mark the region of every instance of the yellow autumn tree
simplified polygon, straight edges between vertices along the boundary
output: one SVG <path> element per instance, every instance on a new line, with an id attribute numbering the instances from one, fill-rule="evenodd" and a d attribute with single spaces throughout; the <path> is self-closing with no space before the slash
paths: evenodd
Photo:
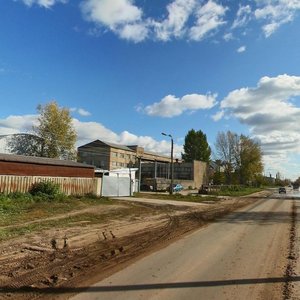
<path id="1" fill-rule="evenodd" d="M 77 139 L 77 135 L 75 129 L 73 125 L 71 116 L 68 108 L 59 107 L 56 101 L 53 101 L 44 105 L 38 105 L 37 109 L 39 114 L 38 123 L 33 129 L 37 137 L 40 138 L 42 151 L 41 152 L 43 157 L 56 158 L 67 159 L 71 160 L 76 159 L 76 151 L 75 144 Z"/>

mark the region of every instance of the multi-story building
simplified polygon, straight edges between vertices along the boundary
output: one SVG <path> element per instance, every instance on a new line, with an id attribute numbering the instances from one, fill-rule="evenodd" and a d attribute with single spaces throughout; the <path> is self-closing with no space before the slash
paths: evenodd
<path id="1" fill-rule="evenodd" d="M 98 168 L 108 170 L 131 167 L 139 165 L 139 161 L 157 161 L 165 163 L 170 163 L 170 157 L 164 156 L 154 153 L 145 151 L 144 148 L 140 147 L 136 145 L 130 146 L 115 144 L 98 140 L 92 142 L 79 147 L 78 152 L 79 161 L 82 162 L 94 165 Z"/>
<path id="2" fill-rule="evenodd" d="M 138 177 L 141 183 L 145 182 L 154 186 L 154 188 L 161 189 L 167 187 L 171 178 L 171 160 L 170 156 L 166 156 L 147 151 L 142 147 L 135 145 L 129 145 L 131 146 L 115 144 L 98 140 L 96 140 L 78 148 L 78 158 L 80 162 L 93 165 L 100 169 L 111 171 L 115 169 L 138 167 Z M 198 161 L 195 161 L 191 163 L 186 163 L 179 159 L 174 158 L 174 180 L 187 188 L 188 187 L 198 188 L 207 181 L 207 170 L 206 163 Z"/>

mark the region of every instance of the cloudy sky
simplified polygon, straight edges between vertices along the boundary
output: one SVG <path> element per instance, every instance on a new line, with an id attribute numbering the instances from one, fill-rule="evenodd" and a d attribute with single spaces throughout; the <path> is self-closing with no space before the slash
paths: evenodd
<path id="1" fill-rule="evenodd" d="M 274 175 L 279 171 L 283 177 L 294 179 L 300 177 L 300 101 L 300 41 L 299 37 L 300 19 L 300 0 L 254 0 L 250 1 L 214 0 L 162 0 L 158 1 L 140 0 L 2 0 L 0 4 L 0 135 L 30 131 L 36 119 L 36 106 L 56 99 L 60 106 L 70 108 L 78 135 L 78 146 L 96 139 L 125 144 L 139 144 L 149 150 L 167 154 L 170 150 L 170 140 L 160 134 L 166 132 L 174 137 L 176 155 L 180 156 L 185 135 L 191 128 L 205 132 L 212 149 L 218 132 L 230 130 L 239 134 L 243 133 L 259 140 L 264 153 L 265 173 Z"/>

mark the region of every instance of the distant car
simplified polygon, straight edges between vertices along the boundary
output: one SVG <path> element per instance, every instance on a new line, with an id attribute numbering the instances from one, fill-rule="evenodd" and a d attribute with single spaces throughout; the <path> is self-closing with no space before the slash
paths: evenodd
<path id="1" fill-rule="evenodd" d="M 180 184 L 174 184 L 173 187 L 173 192 L 179 192 L 183 190 L 183 186 Z"/>
<path id="2" fill-rule="evenodd" d="M 280 195 L 282 193 L 286 193 L 286 191 L 285 187 L 280 187 L 279 190 Z"/>

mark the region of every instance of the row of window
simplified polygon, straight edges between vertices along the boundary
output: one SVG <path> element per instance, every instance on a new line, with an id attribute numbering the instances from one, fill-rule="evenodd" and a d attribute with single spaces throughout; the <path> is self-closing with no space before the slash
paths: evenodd
<path id="1" fill-rule="evenodd" d="M 128 164 L 127 163 L 117 162 L 113 161 L 112 164 L 113 167 L 128 167 Z"/>
<path id="2" fill-rule="evenodd" d="M 127 154 L 123 153 L 116 152 L 112 152 L 112 157 L 119 158 L 126 158 L 128 160 L 132 160 L 134 159 L 134 155 Z"/>

